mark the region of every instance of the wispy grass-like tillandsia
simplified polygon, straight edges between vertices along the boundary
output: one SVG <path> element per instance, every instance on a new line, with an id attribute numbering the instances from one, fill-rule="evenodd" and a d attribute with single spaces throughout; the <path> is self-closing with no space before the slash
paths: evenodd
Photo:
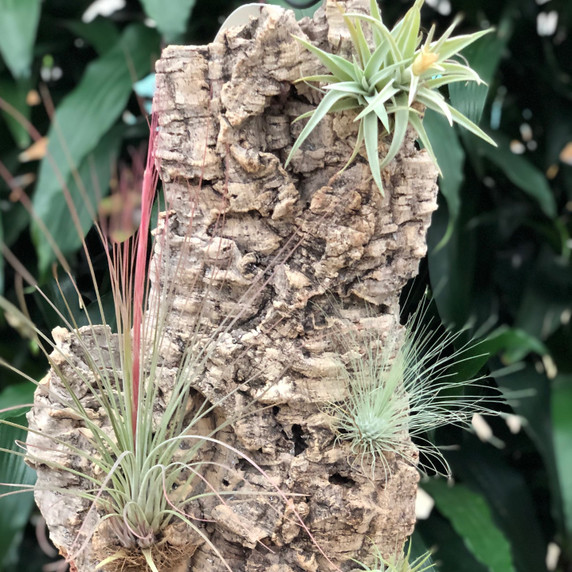
<path id="1" fill-rule="evenodd" d="M 302 38 L 296 38 L 304 47 L 314 54 L 327 69 L 330 74 L 308 76 L 298 80 L 322 84 L 323 97 L 316 109 L 302 115 L 295 120 L 310 118 L 294 144 L 286 161 L 286 165 L 317 125 L 328 113 L 354 109 L 359 127 L 354 150 L 346 165 L 351 163 L 364 145 L 368 161 L 374 181 L 383 195 L 381 171 L 397 155 L 405 136 L 408 125 L 412 126 L 434 163 L 438 165 L 429 137 L 423 126 L 422 109 L 426 107 L 446 116 L 451 126 L 455 122 L 491 144 L 496 145 L 494 141 L 474 123 L 448 103 L 438 89 L 454 82 L 482 81 L 479 75 L 469 66 L 454 59 L 460 51 L 492 30 L 485 30 L 466 35 L 451 37 L 458 20 L 457 18 L 439 39 L 434 39 L 435 29 L 434 24 L 424 39 L 420 27 L 420 10 L 425 0 L 417 0 L 404 17 L 390 31 L 384 24 L 376 0 L 370 0 L 370 15 L 352 13 L 342 14 L 351 37 L 353 46 L 352 60 L 324 51 Z M 380 162 L 380 136 L 391 136 L 391 143 Z M 362 26 L 362 21 L 370 26 L 374 43 L 371 49 Z"/>
<path id="2" fill-rule="evenodd" d="M 227 469 L 211 457 L 208 448 L 224 449 L 253 466 L 268 487 L 268 493 L 285 503 L 289 502 L 260 466 L 217 436 L 231 420 L 212 424 L 217 408 L 252 380 L 247 380 L 215 403 L 188 389 L 191 381 L 200 375 L 220 336 L 224 335 L 238 316 L 228 316 L 205 343 L 199 317 L 183 343 L 182 357 L 175 371 L 163 363 L 165 332 L 178 315 L 173 310 L 174 278 L 163 274 L 162 258 L 172 245 L 161 243 L 161 252 L 147 270 L 147 243 L 157 176 L 154 144 L 157 126 L 153 120 L 141 204 L 141 225 L 136 236 L 125 235 L 122 242 L 111 240 L 100 224 L 95 226 L 106 253 L 114 303 L 112 320 L 100 292 L 85 240 L 84 245 L 96 294 L 97 320 L 93 318 L 66 263 L 54 244 L 56 255 L 76 292 L 77 300 L 64 297 L 64 312 L 44 294 L 29 272 L 5 249 L 6 257 L 30 285 L 58 315 L 65 327 L 54 331 L 54 340 L 36 327 L 26 314 L 1 297 L 0 309 L 14 317 L 33 335 L 51 364 L 51 374 L 38 384 L 37 402 L 43 398 L 46 411 L 56 408 L 61 418 L 70 419 L 75 442 L 29 429 L 27 456 L 29 463 L 59 472 L 80 483 L 76 486 L 52 488 L 53 502 L 69 502 L 70 496 L 85 501 L 86 516 L 67 559 L 73 561 L 96 535 L 107 540 L 97 544 L 99 565 L 107 570 L 128 568 L 160 570 L 191 554 L 198 543 L 206 543 L 228 570 L 232 570 L 199 525 L 205 517 L 196 513 L 195 504 L 209 495 L 224 504 L 226 495 L 209 478 L 208 472 Z M 184 239 L 172 272 L 175 276 L 183 267 L 191 242 Z M 172 380 L 168 396 L 157 382 L 166 375 Z M 86 326 L 80 326 L 73 306 L 79 303 Z M 81 237 L 81 231 L 72 201 L 70 208 L 72 219 Z M 160 218 L 159 227 L 170 225 L 169 213 Z M 163 400 L 166 409 L 158 416 L 156 404 Z M 165 241 L 166 233 L 158 232 L 156 240 Z M 16 372 L 15 368 L 2 360 L 1 364 Z M 43 408 L 36 402 L 36 409 L 41 416 Z M 184 524 L 184 532 L 176 530 L 178 524 Z M 150 275 L 155 287 L 148 287 Z M 257 497 L 267 493 L 257 489 Z M 175 536 L 176 545 L 167 541 Z M 113 333 L 110 322 L 117 324 Z"/>
<path id="3" fill-rule="evenodd" d="M 357 561 L 356 562 L 362 566 L 365 572 L 423 572 L 433 568 L 433 564 L 431 561 L 431 552 L 429 551 L 411 561 L 411 555 L 412 543 L 409 541 L 407 550 L 400 551 L 400 553 L 391 557 L 388 559 L 384 558 L 379 549 L 374 546 L 374 563 L 369 566 Z"/>
<path id="4" fill-rule="evenodd" d="M 359 339 L 350 332 L 340 334 L 342 343 L 352 350 L 353 354 L 348 363 L 341 364 L 341 374 L 347 386 L 347 396 L 343 401 L 332 403 L 328 409 L 338 440 L 348 441 L 360 469 L 373 475 L 380 465 L 387 476 L 392 471 L 386 455 L 394 455 L 418 466 L 419 452 L 424 456 L 418 468 L 449 476 L 450 472 L 448 464 L 441 451 L 427 439 L 427 435 L 440 427 L 451 425 L 469 429 L 474 413 L 496 414 L 491 405 L 503 401 L 498 393 L 479 383 L 477 379 L 458 376 L 460 367 L 480 358 L 477 343 L 468 342 L 455 348 L 462 334 L 440 329 L 430 321 L 426 322 L 427 303 L 423 302 L 407 321 L 404 330 L 399 325 L 381 340 L 376 332 L 359 332 Z"/>
<path id="5" fill-rule="evenodd" d="M 160 396 L 157 380 L 163 374 L 160 353 L 172 293 L 170 285 L 150 296 L 146 274 L 147 244 L 158 173 L 154 164 L 154 144 L 157 126 L 155 120 L 151 124 L 150 148 L 142 186 L 141 223 L 138 234 L 120 243 L 108 239 L 101 226 L 95 225 L 108 257 L 109 275 L 113 294 L 115 335 L 107 325 L 109 319 L 98 291 L 98 282 L 91 267 L 101 325 L 94 324 L 76 288 L 87 326 L 80 328 L 70 307 L 74 302 L 63 297 L 68 311 L 66 316 L 41 291 L 31 276 L 13 260 L 15 267 L 57 313 L 67 329 L 54 332 L 55 342 L 36 328 L 29 319 L 5 299 L 0 300 L 1 308 L 27 326 L 28 331 L 35 332 L 52 368 L 51 377 L 38 385 L 47 398 L 51 392 L 60 392 L 60 402 L 70 418 L 80 422 L 77 448 L 64 440 L 30 431 L 26 459 L 39 467 L 45 464 L 79 478 L 91 486 L 53 492 L 75 495 L 88 501 L 117 540 L 114 551 L 112 542 L 102 551 L 100 567 L 116 561 L 137 564 L 137 552 L 143 557 L 139 564 L 155 571 L 169 558 L 176 561 L 180 557 L 171 547 L 169 555 L 161 554 L 161 542 L 168 526 L 177 520 L 185 522 L 204 540 L 209 542 L 193 523 L 194 516 L 187 507 L 200 496 L 218 493 L 204 485 L 198 494 L 192 494 L 197 484 L 204 484 L 201 474 L 210 462 L 197 455 L 202 446 L 210 440 L 219 428 L 204 431 L 197 428 L 215 406 L 199 399 L 194 409 L 189 409 L 189 378 L 197 372 L 206 355 L 193 347 L 192 336 L 174 380 L 171 398 L 163 416 L 156 418 L 153 406 Z M 67 557 L 72 561 L 95 532 L 86 519 L 76 540 L 76 550 Z M 46 460 L 46 452 L 59 450 L 64 458 L 76 456 L 81 460 L 74 466 L 65 461 Z M 93 420 L 95 410 L 103 411 L 110 426 L 102 426 Z M 96 406 L 87 407 L 82 398 L 85 392 L 86 387 Z M 69 350 L 72 346 L 80 349 L 81 360 Z M 70 213 L 77 225 L 75 209 L 70 204 Z M 180 446 L 181 439 L 190 443 L 183 450 Z M 58 256 L 65 270 L 67 266 L 62 257 Z M 151 313 L 143 313 L 148 305 Z M 87 261 L 92 264 L 86 249 Z"/>

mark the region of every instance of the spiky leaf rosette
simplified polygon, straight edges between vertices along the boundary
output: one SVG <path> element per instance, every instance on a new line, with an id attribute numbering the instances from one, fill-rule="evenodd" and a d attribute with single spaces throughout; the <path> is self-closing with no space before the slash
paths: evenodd
<path id="1" fill-rule="evenodd" d="M 460 374 L 460 366 L 471 365 L 471 360 L 481 363 L 477 344 L 470 342 L 454 348 L 462 334 L 436 328 L 431 321 L 426 324 L 427 305 L 423 302 L 418 310 L 407 320 L 404 333 L 399 325 L 382 340 L 374 333 L 362 332 L 359 337 L 366 340 L 361 349 L 351 334 L 341 342 L 359 348 L 350 362 L 341 366 L 341 374 L 345 379 L 348 393 L 345 401 L 330 404 L 329 411 L 338 440 L 348 441 L 361 469 L 372 474 L 380 463 L 387 475 L 391 467 L 385 455 L 396 455 L 415 465 L 418 461 L 418 450 L 425 456 L 421 468 L 449 476 L 450 469 L 441 451 L 426 438 L 427 434 L 448 424 L 468 428 L 475 413 L 496 414 L 489 406 L 502 400 L 496 393 L 473 378 L 468 379 Z M 415 446 L 411 444 L 409 437 L 413 438 Z"/>
<path id="2" fill-rule="evenodd" d="M 348 13 L 343 16 L 351 37 L 354 52 L 352 61 L 318 48 L 303 38 L 295 38 L 306 48 L 315 55 L 330 73 L 303 77 L 299 81 L 321 83 L 324 96 L 316 109 L 300 116 L 295 120 L 310 119 L 293 145 L 286 161 L 286 167 L 295 153 L 322 119 L 329 113 L 356 109 L 355 121 L 359 122 L 356 144 L 347 165 L 351 163 L 364 145 L 372 176 L 379 190 L 383 194 L 381 171 L 395 157 L 403 142 L 408 125 L 412 126 L 422 144 L 438 167 L 429 137 L 423 126 L 422 108 L 429 108 L 446 117 L 451 125 L 455 122 L 494 146 L 494 141 L 474 123 L 448 103 L 438 89 L 451 83 L 472 81 L 482 83 L 480 76 L 472 69 L 454 58 L 463 49 L 492 30 L 484 30 L 472 34 L 450 37 L 459 20 L 454 21 L 441 38 L 434 40 L 435 26 L 431 27 L 424 41 L 420 28 L 420 10 L 425 0 L 418 0 L 401 20 L 390 31 L 384 24 L 376 0 L 370 0 L 371 15 Z M 379 136 L 391 136 L 391 144 L 380 160 L 379 149 Z M 362 27 L 362 21 L 370 26 L 373 39 L 372 50 Z"/>

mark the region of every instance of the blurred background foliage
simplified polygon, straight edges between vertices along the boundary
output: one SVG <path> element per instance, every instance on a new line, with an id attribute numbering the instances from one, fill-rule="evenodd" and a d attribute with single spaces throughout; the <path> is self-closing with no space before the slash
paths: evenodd
<path id="1" fill-rule="evenodd" d="M 487 369 L 511 405 L 473 434 L 446 429 L 433 436 L 444 447 L 455 476 L 454 485 L 432 478 L 421 485 L 435 507 L 419 521 L 414 538 L 415 553 L 432 547 L 435 569 L 451 572 L 540 572 L 547 569 L 572 572 L 572 270 L 571 266 L 572 158 L 572 63 L 570 43 L 572 2 L 562 0 L 427 0 L 422 13 L 426 30 L 435 21 L 442 32 L 457 12 L 465 15 L 458 32 L 494 26 L 496 30 L 463 53 L 489 86 L 456 86 L 448 93 L 453 104 L 483 127 L 500 144 L 496 150 L 463 131 L 452 131 L 441 117 L 428 113 L 425 120 L 443 171 L 439 208 L 429 233 L 429 252 L 414 288 L 431 286 L 442 323 L 468 328 L 490 354 Z M 117 184 L 118 165 L 132 165 L 149 133 L 144 115 L 145 84 L 139 84 L 139 99 L 133 84 L 151 73 L 162 44 L 169 42 L 200 44 L 211 41 L 227 15 L 243 2 L 222 0 L 110 0 L 94 3 L 90 0 L 0 0 L 0 98 L 6 102 L 0 114 L 0 238 L 54 299 L 60 297 L 51 269 L 54 260 L 43 234 L 44 226 L 52 233 L 89 300 L 88 266 L 77 237 L 76 227 L 87 234 L 91 216 L 74 177 L 79 173 L 89 197 L 95 204 Z M 0 498 L 0 569 L 8 571 L 38 571 L 58 559 L 42 537 L 42 524 L 34 513 L 31 493 Z M 0 356 L 37 380 L 47 369 L 35 346 L 13 332 L 22 326 L 0 314 Z M 6 370 L 0 371 L 0 410 L 32 400 L 33 386 Z M 0 483 L 33 483 L 33 474 L 14 457 L 0 456 Z M 58 320 L 38 295 L 26 290 L 31 318 L 48 333 Z M 3 258 L 0 262 L 0 287 L 7 298 L 18 299 L 18 278 Z M 384 21 L 391 25 L 405 13 L 411 1 L 381 1 Z M 62 191 L 63 177 L 79 210 L 78 221 L 71 221 Z M 0 446 L 17 448 L 18 431 L 0 425 Z M 14 120 L 14 110 L 38 129 L 33 133 Z M 0 415 L 22 423 L 22 412 L 7 411 Z M 39 219 L 32 222 L 25 206 L 29 198 Z M 46 157 L 46 143 L 61 176 Z M 71 286 L 63 277 L 60 284 L 64 292 Z M 94 255 L 96 271 L 105 263 Z"/>

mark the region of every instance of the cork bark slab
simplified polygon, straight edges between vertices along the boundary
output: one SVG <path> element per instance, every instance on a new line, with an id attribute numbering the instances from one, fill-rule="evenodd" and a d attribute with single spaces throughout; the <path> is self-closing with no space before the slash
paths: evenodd
<path id="1" fill-rule="evenodd" d="M 191 383 L 195 393 L 216 404 L 216 422 L 229 422 L 219 438 L 251 458 L 251 462 L 224 446 L 211 451 L 212 469 L 205 478 L 219 491 L 233 494 L 224 503 L 212 496 L 197 503 L 196 510 L 207 522 L 199 526 L 234 572 L 354 570 L 353 558 L 367 562 L 373 541 L 385 556 L 398 551 L 415 524 L 414 504 L 418 477 L 415 467 L 398 458 L 387 457 L 391 472 L 364 473 L 345 442 L 338 440 L 324 408 L 348 394 L 340 368 L 359 347 L 359 335 L 340 343 L 339 331 L 375 330 L 381 339 L 399 331 L 399 294 L 408 279 L 414 276 L 426 249 L 425 237 L 436 202 L 436 171 L 425 152 L 420 152 L 409 134 L 398 156 L 383 173 L 385 196 L 375 187 L 365 158 L 361 155 L 342 173 L 358 133 L 351 113 L 326 116 L 285 170 L 283 165 L 303 122 L 291 123 L 298 115 L 314 108 L 320 94 L 296 79 L 321 72 L 316 60 L 291 35 L 305 37 L 328 51 L 348 51 L 348 35 L 335 2 L 328 1 L 311 20 L 296 21 L 292 12 L 261 4 L 260 14 L 245 27 L 228 29 L 217 41 L 206 46 L 169 46 L 157 64 L 157 109 L 160 124 L 158 157 L 169 212 L 160 223 L 150 274 L 154 292 L 173 291 L 172 318 L 167 324 L 162 353 L 165 395 L 169 395 L 169 372 L 177 369 L 189 332 L 196 332 L 209 354 Z M 205 541 L 199 541 L 180 571 L 228 570 Z M 72 515 L 45 515 L 58 545 L 69 550 Z M 349 0 L 343 3 L 348 10 L 367 12 L 368 0 Z M 54 422 L 47 411 L 58 408 L 57 395 L 42 405 L 43 416 Z M 78 569 L 93 570 L 89 545 Z M 44 431 L 37 407 L 30 421 Z M 45 474 L 40 473 L 37 497 L 42 497 Z M 381 154 L 390 142 L 381 141 Z"/>

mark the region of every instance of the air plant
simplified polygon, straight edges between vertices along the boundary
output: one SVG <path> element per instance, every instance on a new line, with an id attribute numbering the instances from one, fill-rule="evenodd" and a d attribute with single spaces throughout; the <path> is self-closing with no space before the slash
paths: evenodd
<path id="1" fill-rule="evenodd" d="M 300 116 L 295 121 L 310 118 L 293 145 L 286 161 L 286 165 L 317 125 L 328 113 L 355 110 L 359 128 L 355 145 L 346 167 L 354 160 L 364 144 L 368 161 L 374 181 L 383 195 L 381 171 L 395 157 L 401 146 L 409 124 L 415 130 L 420 141 L 438 168 L 438 164 L 422 120 L 424 107 L 446 116 L 451 126 L 455 122 L 492 145 L 496 145 L 492 139 L 474 123 L 448 103 L 438 89 L 454 82 L 482 81 L 479 75 L 469 66 L 454 59 L 463 49 L 491 31 L 490 29 L 455 37 L 451 36 L 459 20 L 455 20 L 440 39 L 434 39 L 435 28 L 434 24 L 424 39 L 420 29 L 420 10 L 425 0 L 417 0 L 404 17 L 390 31 L 384 24 L 376 0 L 370 0 L 371 15 L 352 13 L 342 14 L 353 42 L 352 60 L 322 50 L 301 37 L 295 38 L 318 59 L 330 73 L 303 77 L 299 81 L 320 83 L 324 95 L 317 108 Z M 391 143 L 380 161 L 380 137 L 391 136 Z M 373 39 L 373 48 L 368 42 L 361 23 L 370 25 Z"/>
<path id="2" fill-rule="evenodd" d="M 385 559 L 377 547 L 375 548 L 374 562 L 370 567 L 360 562 L 356 561 L 359 564 L 363 566 L 364 572 L 424 572 L 433 569 L 433 564 L 431 560 L 431 552 L 429 551 L 411 561 L 411 554 L 412 544 L 410 540 L 407 550 L 400 551 L 400 553 L 389 558 Z"/>
<path id="3" fill-rule="evenodd" d="M 439 428 L 448 425 L 470 428 L 474 413 L 497 414 L 489 406 L 502 400 L 470 375 L 463 374 L 462 369 L 473 372 L 482 362 L 483 355 L 479 355 L 477 343 L 468 342 L 455 349 L 455 345 L 463 334 L 435 328 L 430 320 L 426 323 L 427 303 L 423 302 L 407 321 L 404 328 L 398 324 L 381 340 L 376 332 L 360 332 L 359 342 L 352 332 L 341 335 L 341 341 L 350 350 L 348 363 L 340 363 L 340 370 L 347 389 L 347 396 L 343 401 L 331 403 L 327 409 L 338 441 L 349 441 L 351 451 L 361 469 L 373 476 L 377 467 L 381 465 L 386 477 L 392 472 L 388 455 L 400 458 L 414 465 L 418 464 L 419 452 L 425 457 L 419 468 L 449 476 L 450 468 L 440 449 L 428 440 L 427 435 Z"/>

